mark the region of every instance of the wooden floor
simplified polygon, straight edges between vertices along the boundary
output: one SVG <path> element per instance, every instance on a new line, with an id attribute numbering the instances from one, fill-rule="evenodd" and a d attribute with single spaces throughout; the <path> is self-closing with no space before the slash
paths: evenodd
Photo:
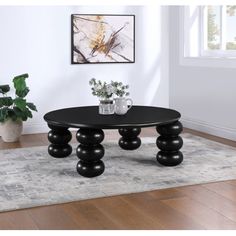
<path id="1" fill-rule="evenodd" d="M 81 201 L 64 204 L 27 209 L 8 212 L 0 213 L 0 229 L 236 229 L 236 180 L 228 181 L 175 188 L 132 194 Z M 35 135 L 24 135 L 19 143 L 9 144 L 3 143 L 0 139 L 0 149 L 22 147 L 28 147 L 48 144 L 45 133 Z M 197 135 L 225 144 L 236 147 L 236 142 L 185 129 L 185 131 Z M 142 129 L 142 136 L 156 136 L 155 129 Z M 115 131 L 106 131 L 106 139 L 118 137 Z"/>

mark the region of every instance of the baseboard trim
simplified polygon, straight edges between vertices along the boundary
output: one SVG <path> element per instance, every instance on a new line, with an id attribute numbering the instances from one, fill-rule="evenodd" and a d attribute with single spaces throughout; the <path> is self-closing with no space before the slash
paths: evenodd
<path id="1" fill-rule="evenodd" d="M 46 133 L 50 130 L 49 129 L 46 123 L 37 123 L 31 124 L 23 123 L 23 134 L 31 134 L 42 133 Z"/>
<path id="2" fill-rule="evenodd" d="M 49 127 L 48 127 L 46 122 L 42 122 L 44 123 L 37 123 L 31 124 L 23 123 L 23 130 L 22 134 L 29 134 L 46 133 L 50 131 Z M 78 130 L 73 128 L 72 128 L 69 130 Z"/>
<path id="3" fill-rule="evenodd" d="M 181 119 L 181 123 L 182 121 L 184 127 L 199 131 L 209 134 L 236 141 L 236 129 L 225 127 L 220 126 L 215 124 L 211 124 L 204 121 L 199 120 L 187 117 L 182 117 Z"/>

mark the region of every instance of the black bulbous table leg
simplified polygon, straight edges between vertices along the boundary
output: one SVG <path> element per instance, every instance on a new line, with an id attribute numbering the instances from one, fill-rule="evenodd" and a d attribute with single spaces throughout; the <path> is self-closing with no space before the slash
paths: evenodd
<path id="1" fill-rule="evenodd" d="M 141 128 L 121 128 L 118 130 L 120 135 L 122 136 L 119 140 L 119 145 L 122 149 L 127 150 L 134 150 L 140 147 L 141 143 L 141 139 L 137 136 L 140 134 L 141 130 Z"/>
<path id="2" fill-rule="evenodd" d="M 80 143 L 77 148 L 76 151 L 77 156 L 80 160 L 77 164 L 77 172 L 81 175 L 85 177 L 95 177 L 100 175 L 104 172 L 105 168 L 103 161 L 101 161 L 102 157 L 103 157 L 105 152 L 104 147 L 100 144 L 103 140 L 104 138 L 104 134 L 103 130 L 99 129 L 82 128 L 80 129 L 79 129 L 76 135 L 76 140 Z"/>
<path id="3" fill-rule="evenodd" d="M 56 158 L 63 158 L 68 156 L 72 153 L 72 149 L 71 145 L 67 144 L 71 141 L 72 136 L 70 130 L 69 132 L 68 128 L 56 126 L 48 125 L 51 129 L 48 134 L 48 139 L 51 144 L 49 145 L 48 149 L 48 153 L 52 156 Z"/>
<path id="4" fill-rule="evenodd" d="M 164 125 L 157 126 L 156 129 L 160 136 L 157 138 L 156 143 L 157 146 L 160 150 L 157 154 L 156 158 L 159 163 L 166 166 L 175 166 L 179 164 L 183 161 L 183 155 L 181 151 L 179 151 L 183 145 L 183 139 L 178 135 L 182 132 L 183 128 L 182 124 L 178 121 L 176 122 Z"/>

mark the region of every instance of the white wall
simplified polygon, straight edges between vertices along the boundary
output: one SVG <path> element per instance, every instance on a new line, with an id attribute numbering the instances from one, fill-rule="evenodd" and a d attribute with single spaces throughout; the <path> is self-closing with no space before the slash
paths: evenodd
<path id="1" fill-rule="evenodd" d="M 236 68 L 223 68 L 209 67 L 205 64 L 204 67 L 196 66 L 181 66 L 179 63 L 179 31 L 179 14 L 178 7 L 171 6 L 169 12 L 170 36 L 170 103 L 170 107 L 179 110 L 182 115 L 182 119 L 184 126 L 230 139 L 236 140 L 236 94 L 235 90 L 236 86 Z"/>
<path id="2" fill-rule="evenodd" d="M 10 83 L 14 76 L 23 73 L 29 73 L 28 84 L 31 90 L 28 96 L 28 100 L 33 102 L 37 105 L 39 112 L 34 114 L 34 118 L 26 122 L 24 126 L 24 133 L 46 132 L 48 129 L 43 119 L 43 115 L 48 111 L 60 108 L 77 106 L 98 104 L 98 99 L 92 96 L 88 82 L 93 77 L 103 80 L 115 80 L 122 81 L 130 85 L 131 96 L 135 104 L 141 104 L 168 107 L 169 103 L 168 64 L 168 11 L 166 7 L 153 6 L 112 6 L 108 7 L 96 6 L 49 6 L 27 7 L 0 7 L 0 27 L 1 31 L 0 42 L 0 84 Z M 70 15 L 76 13 L 83 13 L 136 14 L 136 64 L 130 64 L 71 65 L 70 60 L 70 42 L 71 38 L 70 25 Z"/>

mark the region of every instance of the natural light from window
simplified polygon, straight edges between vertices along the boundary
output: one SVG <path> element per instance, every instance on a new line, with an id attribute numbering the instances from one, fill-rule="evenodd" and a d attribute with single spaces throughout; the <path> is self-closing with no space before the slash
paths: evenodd
<path id="1" fill-rule="evenodd" d="M 207 6 L 206 8 L 205 6 L 207 13 L 207 25 L 204 26 L 207 27 L 207 34 L 208 38 L 207 49 L 210 50 L 236 50 L 236 6 Z"/>
<path id="2" fill-rule="evenodd" d="M 184 56 L 187 57 L 236 57 L 236 5 L 219 6 L 215 5 L 209 5 L 207 6 L 193 6 L 185 7 L 184 12 L 184 32 L 183 30 L 184 38 Z"/>

